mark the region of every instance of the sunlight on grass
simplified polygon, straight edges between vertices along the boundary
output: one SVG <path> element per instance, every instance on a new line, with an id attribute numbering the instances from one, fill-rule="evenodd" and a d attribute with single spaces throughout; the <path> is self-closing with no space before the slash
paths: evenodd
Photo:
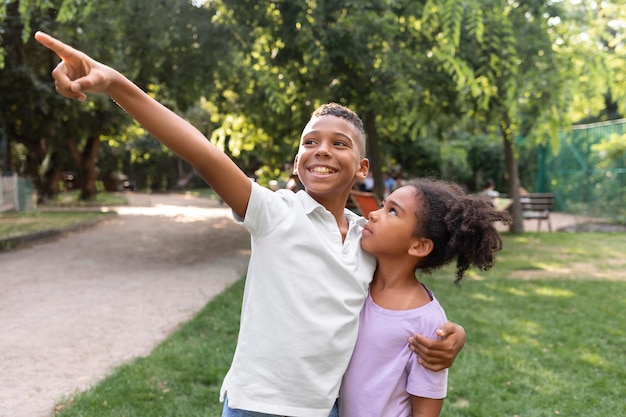
<path id="1" fill-rule="evenodd" d="M 516 320 L 511 323 L 511 330 L 514 332 L 506 332 L 502 334 L 502 339 L 508 345 L 512 345 L 527 344 L 536 347 L 541 345 L 538 339 L 543 331 L 543 330 L 540 324 L 534 321 L 526 320 Z"/>
<path id="2" fill-rule="evenodd" d="M 559 262 L 556 262 L 553 258 L 550 263 L 544 262 L 537 262 L 532 264 L 535 269 L 543 270 L 548 271 L 560 270 L 563 269 L 563 263 Z"/>
<path id="3" fill-rule="evenodd" d="M 588 248 L 582 247 L 578 247 L 580 248 L 571 248 L 568 250 L 562 252 L 562 254 L 567 255 L 583 255 L 583 256 L 587 255 L 588 251 Z"/>
<path id="4" fill-rule="evenodd" d="M 503 333 L 501 339 L 509 345 L 513 345 L 528 344 L 535 346 L 539 345 L 538 344 L 536 339 L 529 338 L 527 335 L 515 333 L 516 334 L 511 334 Z"/>
<path id="5" fill-rule="evenodd" d="M 44 205 L 48 207 L 65 207 L 69 208 L 84 207 L 97 207 L 109 205 L 124 205 L 128 204 L 128 199 L 119 193 L 99 192 L 95 194 L 91 200 L 85 201 L 80 199 L 81 190 L 73 190 L 64 192 L 58 194 Z"/>
<path id="6" fill-rule="evenodd" d="M 596 353 L 589 352 L 585 352 L 580 355 L 582 360 L 590 364 L 591 365 L 598 367 L 608 367 L 610 364 L 606 361 L 599 355 Z"/>
<path id="7" fill-rule="evenodd" d="M 524 297 L 528 296 L 528 293 L 517 288 L 511 287 L 507 287 L 506 289 L 505 287 L 505 292 L 509 293 L 509 294 L 517 296 Z"/>
<path id="8" fill-rule="evenodd" d="M 512 235 L 508 235 L 510 236 L 514 236 L 512 239 L 514 242 L 524 244 L 528 244 L 530 240 L 530 237 L 527 235 L 522 235 L 518 236 Z"/>
<path id="9" fill-rule="evenodd" d="M 495 297 L 491 297 L 484 294 L 471 294 L 470 297 L 475 300 L 477 301 L 486 302 L 491 302 L 495 301 Z"/>
<path id="10" fill-rule="evenodd" d="M 568 290 L 549 287 L 540 287 L 535 289 L 535 293 L 539 295 L 553 297 L 574 297 L 576 294 Z"/>
<path id="11" fill-rule="evenodd" d="M 470 406 L 470 402 L 468 399 L 464 398 L 458 398 L 452 405 L 452 407 L 459 409 L 465 409 L 469 407 Z"/>
<path id="12" fill-rule="evenodd" d="M 517 268 L 516 271 L 522 271 L 520 272 L 527 271 L 542 271 L 546 270 L 545 266 L 543 266 L 531 263 L 525 263 L 523 267 Z"/>
<path id="13" fill-rule="evenodd" d="M 539 335 L 542 329 L 539 323 L 535 321 L 523 320 L 518 320 L 516 323 L 518 329 L 525 332 L 528 335 L 536 336 Z"/>
<path id="14" fill-rule="evenodd" d="M 12 212 L 0 214 L 0 239 L 7 239 L 21 236 L 49 231 L 58 230 L 86 223 L 115 215 L 115 213 L 108 213 L 100 211 L 81 212 L 77 211 L 55 212 L 44 212 L 36 211 L 34 212 Z"/>
<path id="15" fill-rule="evenodd" d="M 485 275 L 481 275 L 478 271 L 472 270 L 468 270 L 470 271 L 467 271 L 464 277 L 464 280 L 470 280 L 482 281 L 486 279 Z"/>

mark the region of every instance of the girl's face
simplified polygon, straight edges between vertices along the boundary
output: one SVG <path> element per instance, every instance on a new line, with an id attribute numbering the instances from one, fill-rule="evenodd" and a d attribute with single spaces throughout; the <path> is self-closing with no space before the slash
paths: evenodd
<path id="1" fill-rule="evenodd" d="M 384 257 L 403 256 L 407 254 L 410 248 L 419 238 L 414 235 L 421 208 L 421 200 L 417 195 L 417 190 L 411 186 L 403 186 L 394 191 L 385 199 L 381 208 L 371 213 L 362 233 L 361 245 L 364 250 L 377 257 Z"/>

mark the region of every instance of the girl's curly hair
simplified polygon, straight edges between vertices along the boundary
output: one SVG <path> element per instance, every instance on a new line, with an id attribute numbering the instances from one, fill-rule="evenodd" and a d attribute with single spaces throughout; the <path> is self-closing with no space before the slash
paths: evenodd
<path id="1" fill-rule="evenodd" d="M 512 219 L 507 212 L 497 211 L 488 197 L 466 194 L 458 185 L 441 180 L 423 178 L 409 182 L 408 186 L 415 188 L 421 209 L 417 214 L 418 218 L 415 235 L 431 239 L 434 247 L 431 253 L 418 266 L 425 274 L 446 265 L 456 259 L 456 275 L 455 284 L 459 284 L 464 274 L 472 265 L 482 270 L 488 270 L 494 265 L 496 252 L 503 248 L 502 240 L 494 224 L 498 221 L 509 225 Z"/>

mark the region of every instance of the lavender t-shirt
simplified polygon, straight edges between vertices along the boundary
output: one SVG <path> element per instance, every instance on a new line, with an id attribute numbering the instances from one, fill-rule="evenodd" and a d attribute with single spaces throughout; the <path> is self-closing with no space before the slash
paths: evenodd
<path id="1" fill-rule="evenodd" d="M 444 310 L 431 293 L 432 301 L 420 308 L 409 310 L 387 310 L 375 304 L 369 294 L 360 315 L 358 338 L 355 349 L 341 386 L 339 403 L 341 417 L 411 417 L 411 395 L 436 399 L 445 398 L 447 390 L 447 369 L 439 372 L 429 371 L 418 363 L 418 356 L 409 349 L 407 338 L 416 332 L 430 338 L 436 338 L 436 329 L 447 322 Z"/>

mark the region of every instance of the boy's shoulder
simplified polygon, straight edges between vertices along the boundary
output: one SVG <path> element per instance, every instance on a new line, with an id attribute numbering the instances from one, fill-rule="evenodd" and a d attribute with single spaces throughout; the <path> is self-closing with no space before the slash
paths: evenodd
<path id="1" fill-rule="evenodd" d="M 251 192 L 250 203 L 250 208 L 254 210 L 263 207 L 272 207 L 272 210 L 285 210 L 289 212 L 298 211 L 302 211 L 309 213 L 317 208 L 322 206 L 304 191 L 295 192 L 285 189 L 272 190 L 254 182 Z"/>
<path id="2" fill-rule="evenodd" d="M 308 215 L 316 211 L 318 211 L 330 214 L 323 204 L 317 201 L 304 190 L 299 191 L 294 193 L 293 191 L 285 189 L 279 189 L 274 191 L 257 183 L 253 183 L 251 194 L 251 203 L 250 207 L 252 210 L 259 209 L 258 204 L 262 201 L 266 201 L 262 205 L 266 207 L 269 205 L 274 207 L 278 206 L 287 211 L 292 214 L 296 212 L 300 212 Z M 362 227 L 365 223 L 366 219 L 345 207 L 344 214 L 349 223 L 356 223 Z"/>

